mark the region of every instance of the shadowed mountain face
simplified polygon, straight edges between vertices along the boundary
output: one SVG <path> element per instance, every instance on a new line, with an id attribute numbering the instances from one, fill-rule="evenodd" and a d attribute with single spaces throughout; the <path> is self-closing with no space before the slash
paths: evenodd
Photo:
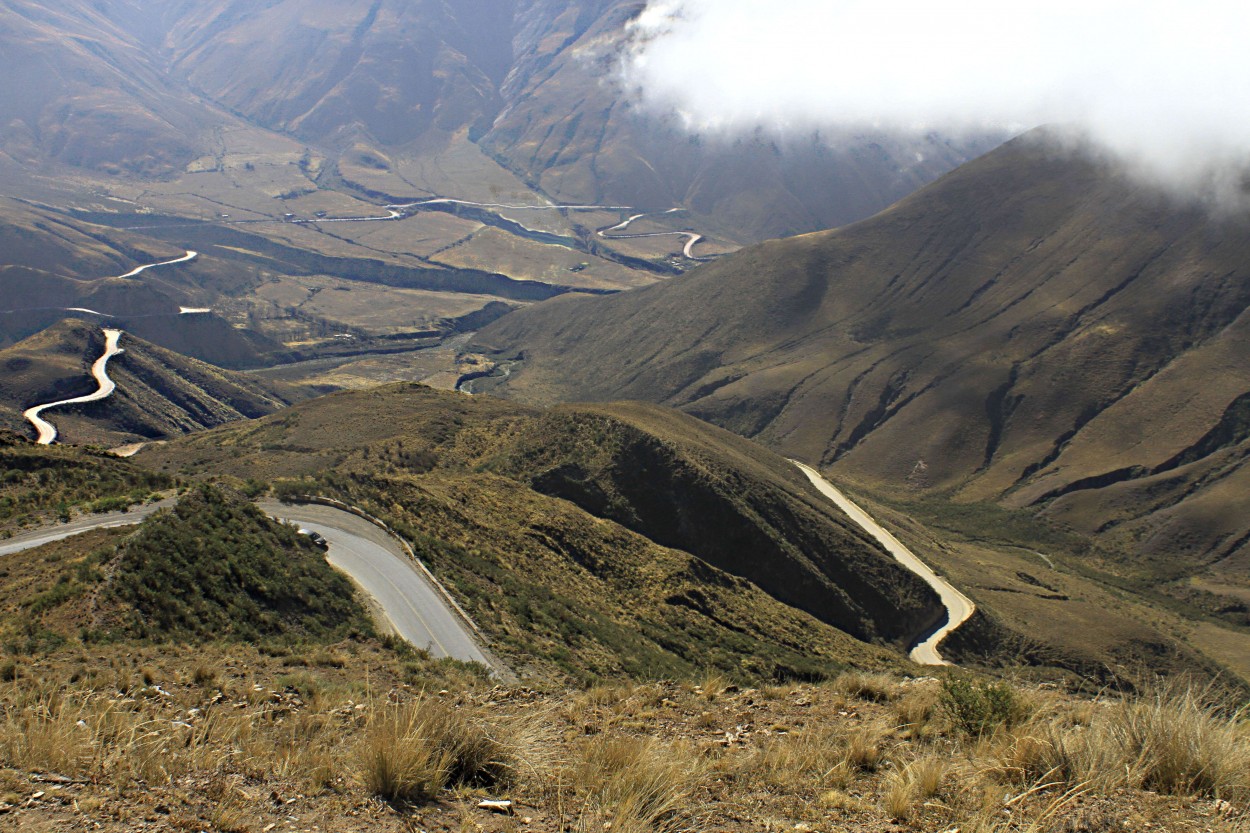
<path id="1" fill-rule="evenodd" d="M 783 676 L 818 674 L 832 660 L 876 661 L 884 653 L 847 637 L 900 648 L 934 625 L 943 612 L 935 596 L 814 489 L 793 465 L 765 449 L 682 414 L 642 403 L 537 411 L 514 403 L 399 384 L 320 397 L 266 418 L 191 436 L 140 452 L 141 464 L 188 474 L 260 479 L 300 478 L 289 485 L 363 506 L 400 530 L 440 575 L 451 581 L 481 626 L 499 636 L 495 646 L 528 665 L 549 657 L 562 666 L 603 672 L 620 660 L 662 668 L 735 666 Z"/>
<path id="2" fill-rule="evenodd" d="M 997 139 L 952 143 L 935 136 L 905 139 L 879 134 L 816 136 L 784 141 L 760 135 L 739 140 L 687 135 L 675 118 L 639 111 L 616 77 L 629 22 L 644 6 L 635 0 L 279 0 L 261 5 L 244 1 L 68 0 L 52 8 L 39 0 L 3 0 L 0 6 L 0 69 L 10 81 L 0 93 L 0 161 L 34 168 L 54 162 L 110 174 L 147 177 L 175 175 L 196 161 L 219 158 L 230 137 L 243 125 L 292 136 L 318 153 L 366 167 L 434 156 L 449 143 L 474 142 L 542 193 L 569 203 L 604 202 L 655 210 L 683 206 L 732 239 L 750 240 L 834 226 L 865 217 L 992 145 Z"/>
<path id="3" fill-rule="evenodd" d="M 1012 142 L 872 219 L 842 230 L 763 244 L 670 283 L 608 299 L 563 299 L 507 317 L 478 335 L 481 347 L 526 360 L 505 386 L 512 396 L 536 401 L 637 398 L 670 404 L 786 452 L 886 487 L 927 489 L 962 500 L 988 500 L 1036 508 L 1142 555 L 1250 569 L 1249 520 L 1240 509 L 1250 482 L 1246 355 L 1250 355 L 1250 237 L 1244 218 L 1215 217 L 1200 208 L 1180 206 L 1036 135 Z"/>

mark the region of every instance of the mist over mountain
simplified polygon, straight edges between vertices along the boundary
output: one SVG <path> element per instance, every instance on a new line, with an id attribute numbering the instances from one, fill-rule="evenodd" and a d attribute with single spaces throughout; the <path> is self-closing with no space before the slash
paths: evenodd
<path id="1" fill-rule="evenodd" d="M 904 138 L 891 130 L 813 131 L 780 139 L 762 135 L 728 138 L 690 133 L 677 115 L 640 110 L 619 79 L 619 57 L 629 44 L 631 22 L 643 8 L 636 2 L 426 1 L 274 2 L 262 7 L 236 0 L 200 3 L 141 0 L 70 1 L 53 7 L 38 0 L 8 0 L 0 5 L 0 68 L 11 81 L 1 91 L 0 157 L 33 171 L 57 163 L 112 176 L 170 177 L 220 158 L 233 138 L 259 128 L 304 145 L 307 153 L 386 166 L 385 158 L 422 159 L 459 143 L 475 143 L 539 192 L 558 202 L 611 204 L 658 210 L 684 205 L 732 237 L 746 241 L 840 225 L 869 215 L 996 143 L 1002 134 L 955 141 L 935 134 Z M 330 165 L 321 179 L 331 186 L 335 169 Z"/>
<path id="2" fill-rule="evenodd" d="M 679 113 L 691 129 L 741 135 L 763 128 L 779 135 L 815 129 L 885 129 L 915 136 L 935 129 L 949 136 L 994 126 L 1016 131 L 1045 124 L 1064 124 L 1137 177 L 1185 196 L 1245 207 L 1244 178 L 1250 166 L 1250 119 L 1238 104 L 1250 93 L 1250 64 L 1241 35 L 1250 25 L 1250 11 L 1242 4 L 1213 0 L 1188 3 L 1054 0 L 1005 4 L 984 0 L 969 0 L 952 9 L 919 0 L 885 0 L 873 4 L 798 0 L 777 8 L 743 0 L 651 0 L 632 26 L 634 38 L 621 72 L 644 108 Z"/>

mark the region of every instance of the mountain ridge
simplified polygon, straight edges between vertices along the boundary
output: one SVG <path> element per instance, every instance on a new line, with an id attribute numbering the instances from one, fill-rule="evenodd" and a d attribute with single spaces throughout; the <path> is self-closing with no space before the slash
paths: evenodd
<path id="1" fill-rule="evenodd" d="M 1094 534 L 1116 526 L 1125 540 L 1151 533 L 1150 511 L 1138 515 L 1100 487 L 1138 480 L 1129 490 L 1155 490 L 1154 510 L 1197 500 L 1175 476 L 1202 490 L 1203 477 L 1222 468 L 1240 483 L 1245 436 L 1237 406 L 1250 383 L 1236 363 L 1250 304 L 1245 223 L 1175 202 L 1040 134 L 1014 141 L 870 219 L 845 228 L 762 244 L 666 284 L 609 299 L 570 299 L 521 311 L 484 329 L 470 348 L 503 358 L 524 357 L 498 389 L 531 401 L 637 398 L 668 404 L 865 483 L 951 496 L 958 501 L 996 500 L 1037 509 Z M 1189 555 L 1200 562 L 1227 537 L 1235 543 L 1242 528 L 1226 498 L 1223 511 L 1207 505 L 1199 514 L 1221 513 L 1217 529 L 1203 534 L 1181 519 Z M 1144 547 L 1149 552 L 1168 549 L 1161 539 Z"/>

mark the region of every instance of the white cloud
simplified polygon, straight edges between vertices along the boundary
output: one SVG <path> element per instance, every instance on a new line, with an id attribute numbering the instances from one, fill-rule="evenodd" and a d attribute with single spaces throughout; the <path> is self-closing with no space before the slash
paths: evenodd
<path id="1" fill-rule="evenodd" d="M 961 132 L 985 129 L 1022 129 L 1046 123 L 1076 124 L 1136 168 L 1166 183 L 1209 186 L 1213 178 L 1244 167 L 1250 156 L 1250 3 L 1219 0 L 1083 0 L 1025 1 L 987 0 L 773 0 L 653 0 L 634 25 L 635 44 L 624 65 L 626 79 L 648 106 L 678 111 L 694 130 L 709 132 L 765 127 L 805 130 L 835 126 Z"/>

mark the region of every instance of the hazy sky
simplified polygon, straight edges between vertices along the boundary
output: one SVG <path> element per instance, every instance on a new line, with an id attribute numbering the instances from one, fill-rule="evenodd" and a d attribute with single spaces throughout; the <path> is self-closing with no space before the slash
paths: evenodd
<path id="1" fill-rule="evenodd" d="M 637 44 L 625 67 L 626 78 L 651 106 L 677 109 L 696 130 L 712 131 L 762 126 L 803 130 L 836 125 L 955 131 L 986 126 L 1023 129 L 1045 123 L 1075 124 L 1138 168 L 1168 182 L 1192 184 L 1244 165 L 1250 154 L 1250 2 L 1215 0 L 1046 0 L 954 0 L 946 3 L 924 0 L 653 0 L 636 25 Z"/>

